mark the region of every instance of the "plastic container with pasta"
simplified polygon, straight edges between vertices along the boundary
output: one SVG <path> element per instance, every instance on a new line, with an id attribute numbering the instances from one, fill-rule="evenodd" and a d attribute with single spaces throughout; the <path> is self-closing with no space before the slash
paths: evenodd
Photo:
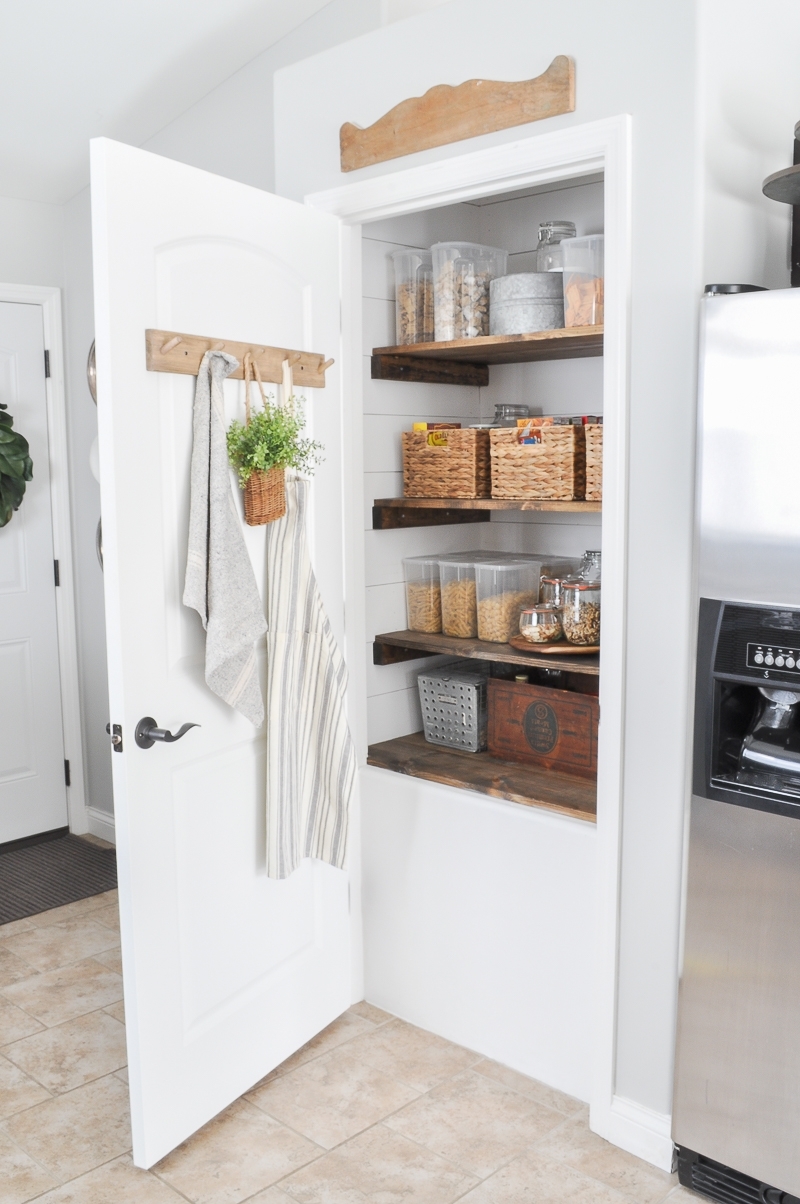
<path id="1" fill-rule="evenodd" d="M 476 558 L 469 556 L 462 559 L 454 557 L 440 560 L 439 565 L 441 585 L 442 611 L 442 631 L 445 635 L 462 638 L 475 638 L 477 634 L 476 588 L 475 579 Z"/>
<path id="2" fill-rule="evenodd" d="M 540 561 L 526 559 L 501 562 L 480 562 L 476 564 L 477 628 L 478 639 L 506 644 L 512 636 L 519 634 L 520 615 L 522 610 L 537 603 L 539 594 Z"/>
<path id="3" fill-rule="evenodd" d="M 435 556 L 406 557 L 403 561 L 406 590 L 408 630 L 426 633 L 440 633 L 442 629 L 442 615 L 439 564 L 439 559 Z"/>

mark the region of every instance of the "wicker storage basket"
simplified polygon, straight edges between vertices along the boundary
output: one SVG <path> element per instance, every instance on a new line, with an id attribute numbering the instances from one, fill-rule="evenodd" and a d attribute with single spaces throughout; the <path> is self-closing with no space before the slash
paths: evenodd
<path id="1" fill-rule="evenodd" d="M 283 517 L 286 512 L 285 483 L 285 469 L 273 467 L 266 472 L 254 471 L 248 479 L 244 489 L 244 506 L 246 523 L 251 526 L 267 524 Z"/>
<path id="2" fill-rule="evenodd" d="M 491 430 L 491 456 L 492 498 L 569 500 L 584 499 L 586 483 L 586 448 L 583 425 L 552 425 L 541 428 L 542 442 L 534 444 L 520 443 L 517 428 L 495 428 Z"/>
<path id="3" fill-rule="evenodd" d="M 490 464 L 489 431 L 466 428 L 432 432 L 404 432 L 402 436 L 404 495 L 410 497 L 477 498 L 490 496 Z M 428 439 L 429 434 L 436 435 L 436 441 Z"/>
<path id="4" fill-rule="evenodd" d="M 602 471 L 603 449 L 603 424 L 588 424 L 585 428 L 586 450 L 586 500 L 602 501 Z"/>

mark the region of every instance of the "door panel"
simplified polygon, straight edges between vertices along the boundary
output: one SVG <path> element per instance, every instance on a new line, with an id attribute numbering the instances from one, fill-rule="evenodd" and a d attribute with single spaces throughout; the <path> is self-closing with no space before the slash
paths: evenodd
<path id="1" fill-rule="evenodd" d="M 0 302 L 0 400 L 8 405 L 16 429 L 29 441 L 34 474 L 18 511 L 0 532 L 0 783 L 0 843 L 68 825 L 61 706 L 50 490 L 50 474 L 42 312 L 40 305 Z"/>
<path id="2" fill-rule="evenodd" d="M 265 871 L 265 736 L 205 687 L 204 633 L 197 613 L 181 605 L 187 545 L 194 378 L 145 371 L 144 330 L 151 327 L 321 351 L 339 358 L 338 222 L 275 196 L 103 139 L 93 144 L 92 172 L 99 411 L 111 716 L 123 728 L 123 752 L 113 755 L 123 959 L 135 1162 L 148 1167 L 233 1100 L 343 1011 L 350 1002 L 348 886 L 346 873 L 309 861 L 285 882 L 269 880 Z M 136 722 L 147 714 L 173 730 L 186 720 L 201 724 L 177 743 L 140 750 L 133 740 Z M 324 392 L 308 398 L 309 425 L 337 423 L 339 414 L 338 373 L 332 369 Z M 315 523 L 333 550 L 342 543 L 339 507 L 317 503 Z M 265 528 L 243 528 L 261 591 L 265 586 Z M 243 417 L 243 383 L 229 380 L 225 386 L 226 417 Z M 335 457 L 328 479 L 336 487 L 341 457 Z"/>

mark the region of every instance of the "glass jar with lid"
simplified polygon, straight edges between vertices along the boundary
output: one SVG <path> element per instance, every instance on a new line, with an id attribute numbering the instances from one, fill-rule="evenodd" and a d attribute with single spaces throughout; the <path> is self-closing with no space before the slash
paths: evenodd
<path id="1" fill-rule="evenodd" d="M 600 642 L 601 587 L 599 581 L 592 582 L 577 579 L 563 582 L 562 589 L 561 616 L 564 634 L 568 642 L 579 645 L 590 646 L 597 646 Z"/>
<path id="2" fill-rule="evenodd" d="M 574 238 L 576 234 L 576 227 L 574 223 L 567 221 L 554 221 L 540 223 L 538 234 L 537 253 L 537 272 L 544 272 L 563 271 L 563 254 L 560 245 L 561 240 L 565 238 Z"/>
<path id="3" fill-rule="evenodd" d="M 521 636 L 531 643 L 552 643 L 562 638 L 562 626 L 558 608 L 554 606 L 540 604 L 522 610 L 520 614 L 519 627 Z"/>
<path id="4" fill-rule="evenodd" d="M 526 418 L 530 417 L 530 408 L 526 405 L 522 405 L 502 403 L 497 403 L 495 406 L 494 426 L 512 427 L 516 427 L 518 418 Z"/>
<path id="5" fill-rule="evenodd" d="M 574 569 L 571 573 L 562 574 L 543 571 L 540 581 L 540 602 L 544 605 L 560 607 L 562 603 L 562 592 L 564 583 L 579 579 Z"/>
<path id="6" fill-rule="evenodd" d="M 601 578 L 601 552 L 598 550 L 586 550 L 583 555 L 581 566 L 580 575 L 585 581 L 599 582 Z"/>

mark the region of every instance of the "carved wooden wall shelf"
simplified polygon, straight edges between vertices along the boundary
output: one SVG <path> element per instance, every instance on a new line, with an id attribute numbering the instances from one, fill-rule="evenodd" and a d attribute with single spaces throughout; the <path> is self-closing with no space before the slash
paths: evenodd
<path id="1" fill-rule="evenodd" d="M 366 129 L 348 122 L 340 128 L 341 170 L 346 172 L 427 149 L 507 128 L 574 111 L 575 107 L 575 65 L 571 57 L 558 55 L 544 73 L 530 80 L 519 82 L 471 80 L 457 86 L 437 85 L 421 96 L 404 100 Z"/>

